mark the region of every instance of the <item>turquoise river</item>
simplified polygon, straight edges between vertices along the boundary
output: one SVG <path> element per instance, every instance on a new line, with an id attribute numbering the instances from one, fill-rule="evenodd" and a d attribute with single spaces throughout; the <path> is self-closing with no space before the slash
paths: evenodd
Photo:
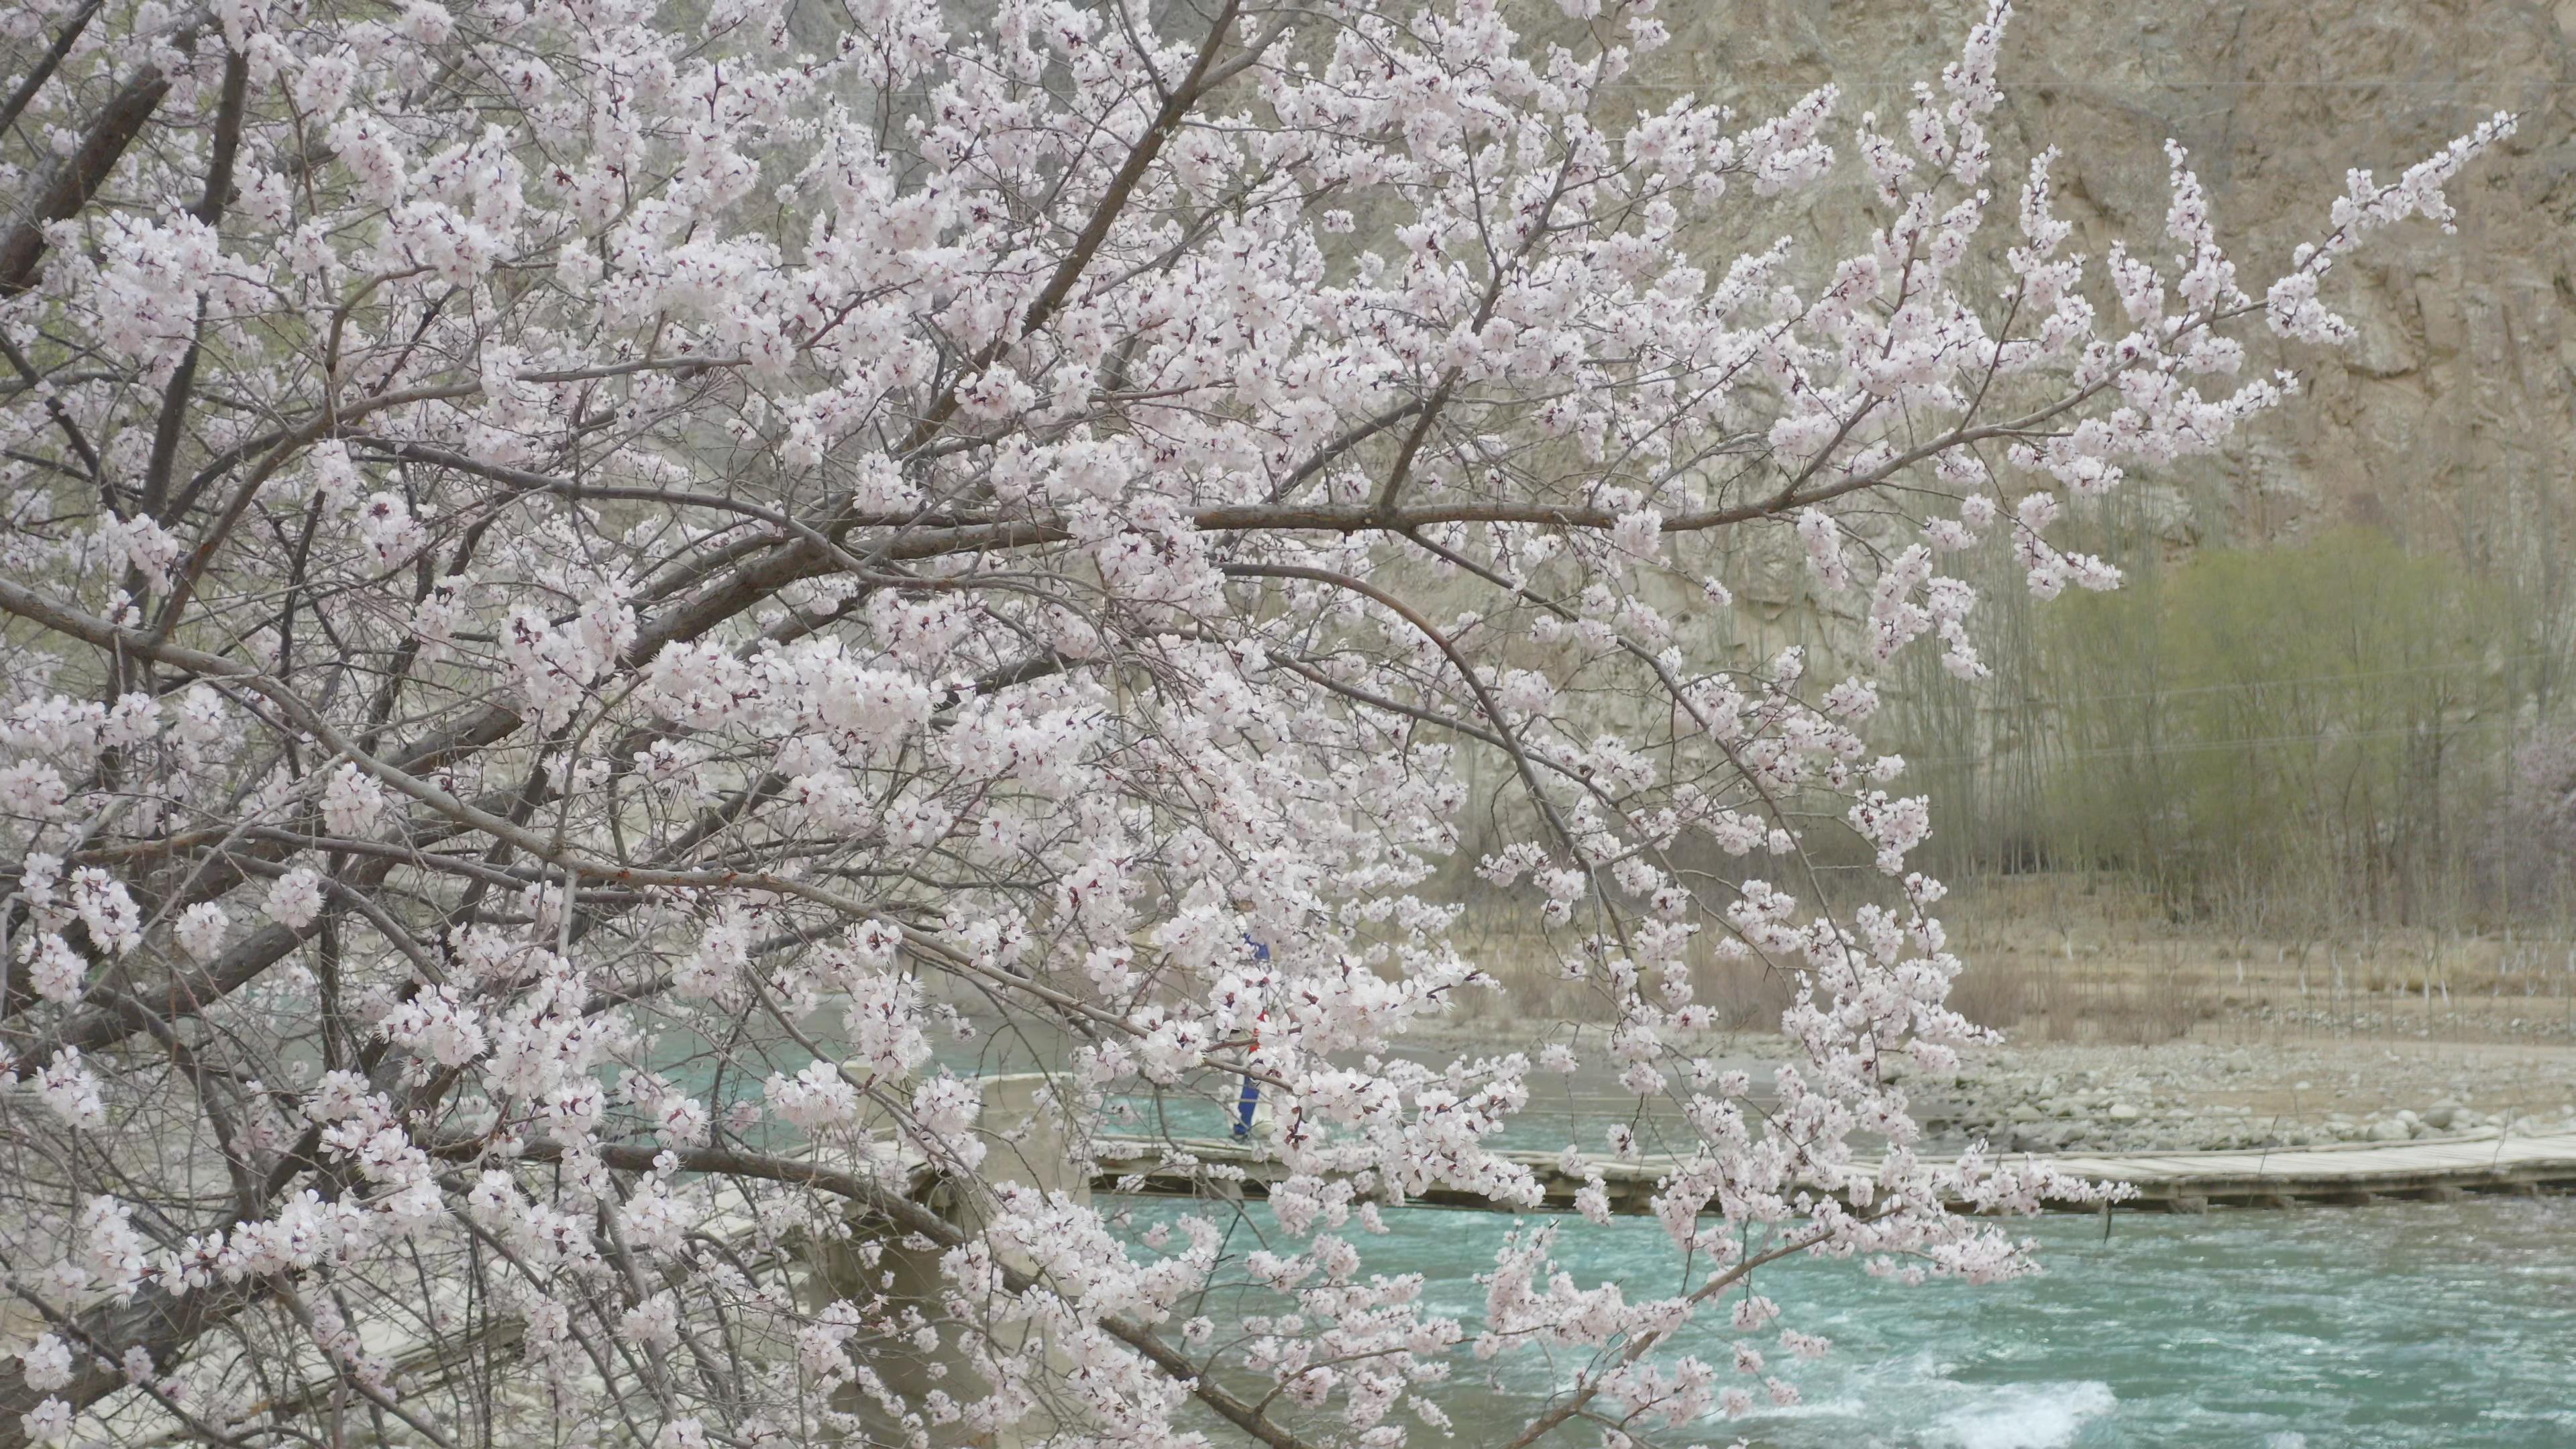
<path id="1" fill-rule="evenodd" d="M 2558 1197 L 2162 1216 L 2071 1216 L 2040 1217 L 2025 1226 L 2042 1245 L 2047 1272 L 2001 1285 L 1899 1287 L 1838 1263 L 1787 1262 L 1762 1271 L 1757 1289 L 1784 1306 L 1784 1323 L 1834 1338 L 1832 1355 L 1795 1368 L 1802 1404 L 1662 1438 L 1723 1445 L 1739 1437 L 1766 1449 L 2102 1449 L 2184 1445 L 2192 1449 L 2397 1449 L 2402 1446 L 2576 1447 L 2576 1199 Z M 1474 1322 L 1483 1300 L 1475 1280 L 1510 1221 L 1492 1214 L 1410 1209 L 1386 1215 L 1392 1235 L 1371 1241 L 1370 1272 L 1423 1272 L 1432 1304 Z M 1676 1266 L 1652 1219 L 1622 1218 L 1601 1229 L 1568 1219 L 1557 1259 L 1585 1285 L 1614 1278 L 1642 1297 Z M 1580 1364 L 1526 1356 L 1475 1367 L 1498 1381 L 1455 1381 L 1439 1393 L 1464 1446 L 1498 1442 L 1519 1426 L 1505 1409 L 1568 1379 Z M 1176 1202 L 1135 1202 L 1136 1227 L 1188 1210 Z M 1696 1344 L 1712 1362 L 1727 1362 L 1726 1335 L 1715 1327 Z M 1239 1248 L 1269 1215 L 1255 1204 L 1235 1232 Z M 1598 1433 L 1566 1430 L 1561 1443 L 1599 1444 Z"/>

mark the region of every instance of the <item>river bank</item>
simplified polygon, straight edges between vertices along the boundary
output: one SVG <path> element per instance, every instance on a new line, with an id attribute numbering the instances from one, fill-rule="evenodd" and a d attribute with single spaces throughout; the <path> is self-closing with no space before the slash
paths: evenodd
<path id="1" fill-rule="evenodd" d="M 2148 1045 L 2022 1041 L 1965 1050 L 1957 1073 L 1899 1076 L 1933 1148 L 1952 1151 L 1980 1139 L 1999 1149 L 2022 1152 L 2219 1150 L 2576 1131 L 2576 1044 L 2293 1035 L 2271 1040 L 2180 1039 Z M 1533 1109 L 1546 1122 L 1627 1119 L 1639 1105 L 1611 1080 L 1596 1026 L 1562 1023 L 1519 1041 L 1488 1023 L 1463 1022 L 1412 1034 L 1401 1052 L 1425 1061 L 1536 1048 L 1537 1040 L 1571 1041 L 1586 1064 L 1572 1079 L 1533 1078 Z M 1673 1044 L 1681 1051 L 1751 1073 L 1760 1097 L 1788 1047 L 1775 1033 L 1711 1033 Z"/>
<path id="2" fill-rule="evenodd" d="M 2150 1046 L 2010 1045 L 1968 1053 L 1956 1077 L 1915 1086 L 1917 1116 L 1938 1141 L 1961 1142 L 1978 1138 L 2014 1151 L 2217 1150 L 2576 1130 L 2576 1049 L 2562 1046 L 2320 1039 L 2238 1044 L 2177 1041 Z"/>

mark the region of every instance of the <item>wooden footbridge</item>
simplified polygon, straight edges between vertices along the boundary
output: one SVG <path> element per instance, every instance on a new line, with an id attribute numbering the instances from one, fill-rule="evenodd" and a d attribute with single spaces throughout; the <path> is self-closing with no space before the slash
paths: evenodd
<path id="1" fill-rule="evenodd" d="M 2576 1191 L 2576 1132 L 2536 1136 L 2470 1136 L 2424 1141 L 2205 1152 L 2027 1155 L 2069 1175 L 2095 1182 L 2127 1182 L 2138 1190 L 2123 1208 L 2199 1213 L 2215 1205 L 2283 1208 L 2306 1203 L 2357 1205 L 2392 1199 L 2449 1200 L 2471 1193 L 2532 1195 L 2547 1191 Z M 1262 1197 L 1287 1171 L 1261 1144 L 1221 1139 L 1126 1139 L 1100 1141 L 1095 1191 L 1164 1196 Z M 1600 1177 L 1615 1213 L 1645 1214 L 1659 1181 L 1677 1166 L 1675 1158 L 1646 1156 L 1634 1159 L 1589 1158 L 1584 1168 Z M 1566 1173 L 1557 1153 L 1502 1153 L 1534 1172 L 1544 1187 L 1546 1210 L 1571 1210 L 1585 1179 Z M 1408 1200 L 1426 1206 L 1489 1208 L 1492 1204 L 1469 1193 L 1437 1189 Z M 2098 1204 L 2058 1203 L 2065 1210 L 2100 1211 Z"/>

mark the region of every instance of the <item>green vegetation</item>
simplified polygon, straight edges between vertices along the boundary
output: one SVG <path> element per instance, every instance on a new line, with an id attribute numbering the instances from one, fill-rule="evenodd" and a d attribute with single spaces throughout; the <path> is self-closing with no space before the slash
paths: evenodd
<path id="1" fill-rule="evenodd" d="M 2178 566 L 2132 561 L 2126 589 L 2004 611 L 2006 628 L 2032 630 L 2037 649 L 1992 651 L 2030 664 L 1975 691 L 1918 674 L 1897 717 L 1935 802 L 1941 865 L 1963 879 L 2029 869 L 2119 873 L 2151 889 L 2176 919 L 2222 920 L 2241 928 L 2303 930 L 2349 922 L 2450 926 L 2556 904 L 2499 833 L 2512 814 L 2513 754 L 2548 707 L 2536 619 L 2517 591 L 2442 556 L 2408 552 L 2379 532 L 2347 528 L 2291 547 L 2206 549 Z"/>

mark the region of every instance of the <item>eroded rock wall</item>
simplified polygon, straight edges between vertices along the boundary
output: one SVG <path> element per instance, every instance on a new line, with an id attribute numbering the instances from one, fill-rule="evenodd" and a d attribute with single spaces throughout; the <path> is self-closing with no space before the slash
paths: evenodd
<path id="1" fill-rule="evenodd" d="M 2556 541 L 2576 487 L 2576 224 L 2576 0 L 2070 0 L 2022 5 L 2003 53 L 2007 101 L 1995 127 L 1999 157 L 2011 164 L 2046 144 L 2063 147 L 2060 214 L 2079 223 L 2077 244 L 2097 257 L 2112 236 L 2159 240 L 2166 201 L 2165 138 L 2191 148 L 2243 277 L 2259 289 L 2301 239 L 2317 235 L 2349 166 L 2391 175 L 2498 108 L 2522 113 L 2520 135 L 2453 187 L 2457 236 L 2416 225 L 2345 263 L 2328 295 L 2363 331 L 2361 344 L 2338 353 L 2263 341 L 2255 360 L 2301 371 L 2313 395 L 2260 425 L 2225 458 L 2165 479 L 2177 545 L 2220 531 L 2239 541 L 2280 538 L 2339 521 L 2387 526 L 2415 546 L 2456 548 L 2475 561 L 2513 566 Z M 1963 0 L 1670 0 L 1663 12 L 1676 41 L 1636 76 L 1641 105 L 1687 88 L 1755 112 L 1831 80 L 1843 88 L 1845 123 L 1867 110 L 1900 117 L 1915 79 L 1933 79 L 1983 7 Z M 1830 247 L 1858 236 L 1844 213 L 1810 218 L 1802 238 Z"/>

